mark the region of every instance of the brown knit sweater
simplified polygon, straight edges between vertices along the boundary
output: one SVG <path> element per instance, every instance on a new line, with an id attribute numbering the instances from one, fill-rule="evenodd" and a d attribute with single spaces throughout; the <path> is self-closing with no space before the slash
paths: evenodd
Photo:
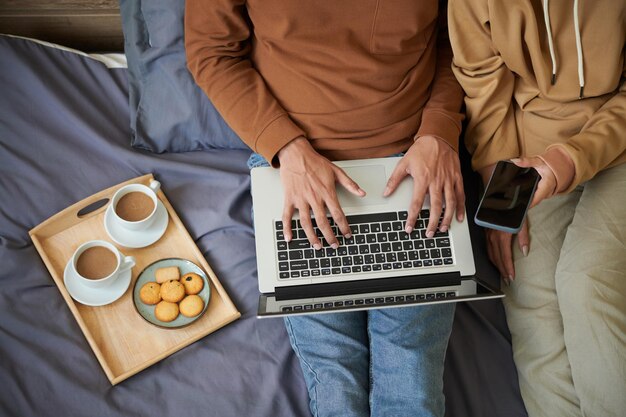
<path id="1" fill-rule="evenodd" d="M 271 161 L 283 146 L 298 136 L 305 136 L 320 153 L 332 159 L 350 159 L 384 156 L 406 150 L 416 136 L 433 135 L 445 141 L 457 150 L 462 116 L 459 112 L 462 102 L 462 92 L 451 70 L 451 50 L 447 34 L 445 4 L 441 6 L 437 0 L 349 0 L 317 2 L 303 0 L 188 0 L 186 4 L 185 37 L 188 66 L 195 79 L 227 122 L 252 149 Z"/>

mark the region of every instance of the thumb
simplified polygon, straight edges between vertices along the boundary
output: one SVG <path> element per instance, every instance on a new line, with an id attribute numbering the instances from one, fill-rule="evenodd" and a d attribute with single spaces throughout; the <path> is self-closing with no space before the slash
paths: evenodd
<path id="1" fill-rule="evenodd" d="M 386 197 L 393 193 L 400 183 L 408 174 L 408 173 L 404 167 L 403 160 L 401 160 L 396 166 L 388 181 L 385 189 L 382 196 Z"/>
<path id="2" fill-rule="evenodd" d="M 334 166 L 333 169 L 335 171 L 336 179 L 346 190 L 355 195 L 362 197 L 366 195 L 365 191 L 359 187 L 359 185 L 346 174 L 341 168 Z"/>
<path id="3" fill-rule="evenodd" d="M 518 244 L 520 249 L 525 256 L 527 256 L 529 251 L 530 240 L 528 228 L 528 222 L 529 221 L 525 220 L 520 231 L 517 236 Z"/>
<path id="4" fill-rule="evenodd" d="M 537 166 L 536 159 L 539 159 L 535 157 L 521 157 L 519 158 L 513 158 L 509 160 L 512 162 L 516 165 L 523 168 L 528 168 Z"/>

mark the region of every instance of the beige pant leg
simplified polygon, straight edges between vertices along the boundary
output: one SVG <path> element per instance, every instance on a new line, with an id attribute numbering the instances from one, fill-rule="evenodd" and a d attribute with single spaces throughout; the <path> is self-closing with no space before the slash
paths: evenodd
<path id="1" fill-rule="evenodd" d="M 556 273 L 556 290 L 563 320 L 565 344 L 575 387 L 583 415 L 587 417 L 626 417 L 626 163 L 600 173 L 585 184 L 573 221 L 567 231 Z"/>
<path id="2" fill-rule="evenodd" d="M 518 372 L 521 394 L 530 417 L 581 417 L 578 398 L 575 392 L 563 336 L 563 324 L 555 287 L 555 273 L 566 231 L 574 216 L 576 206 L 582 191 L 578 189 L 571 194 L 549 198 L 528 212 L 531 241 L 529 255 L 525 258 L 514 241 L 514 253 L 516 277 L 510 287 L 503 286 L 507 297 L 503 300 L 512 337 L 513 353 Z"/>

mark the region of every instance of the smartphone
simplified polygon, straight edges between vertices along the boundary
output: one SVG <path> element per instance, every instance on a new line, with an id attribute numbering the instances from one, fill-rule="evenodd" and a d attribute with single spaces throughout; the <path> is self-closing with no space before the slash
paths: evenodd
<path id="1" fill-rule="evenodd" d="M 512 233 L 518 233 L 522 226 L 528 209 L 533 197 L 540 176 L 534 168 L 522 168 L 509 161 L 499 161 L 494 169 L 480 203 L 474 219 L 476 224 L 484 227 Z"/>

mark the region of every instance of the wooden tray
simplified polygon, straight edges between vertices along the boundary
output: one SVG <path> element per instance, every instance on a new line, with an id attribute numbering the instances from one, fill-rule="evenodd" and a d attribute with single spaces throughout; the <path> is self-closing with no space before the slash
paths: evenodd
<path id="1" fill-rule="evenodd" d="M 137 265 L 133 268 L 131 284 L 122 297 L 113 303 L 105 306 L 93 307 L 80 304 L 71 298 L 63 282 L 63 274 L 66 264 L 77 247 L 85 241 L 96 239 L 105 240 L 115 244 L 109 237 L 104 228 L 104 213 L 115 191 L 125 185 L 134 183 L 149 184 L 154 177 L 149 174 L 128 181 L 100 192 L 77 203 L 50 218 L 29 232 L 33 242 L 112 385 L 116 384 L 240 317 L 239 313 L 162 191 L 158 191 L 158 197 L 166 207 L 169 215 L 169 223 L 163 237 L 155 243 L 145 248 L 133 249 L 117 246 L 123 254 L 135 257 Z M 211 284 L 211 296 L 206 313 L 191 325 L 178 329 L 163 329 L 147 323 L 137 312 L 133 304 L 132 290 L 138 275 L 145 267 L 157 260 L 172 257 L 185 258 L 197 264 L 206 272 Z M 107 204 L 83 215 L 85 209 L 103 200 Z"/>

